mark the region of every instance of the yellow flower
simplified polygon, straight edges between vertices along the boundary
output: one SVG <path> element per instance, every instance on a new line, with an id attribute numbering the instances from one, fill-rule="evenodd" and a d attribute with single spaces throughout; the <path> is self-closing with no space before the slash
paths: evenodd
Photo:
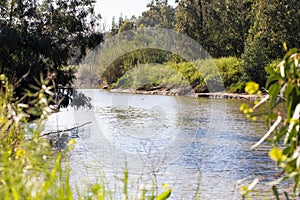
<path id="1" fill-rule="evenodd" d="M 280 167 L 283 168 L 287 167 L 286 166 L 286 164 L 284 163 L 280 163 Z"/>
<path id="2" fill-rule="evenodd" d="M 16 157 L 19 158 L 23 157 L 25 154 L 26 153 L 24 149 L 18 149 L 16 153 Z"/>
<path id="3" fill-rule="evenodd" d="M 284 160 L 282 161 L 286 160 L 286 156 L 284 155 L 282 150 L 276 147 L 275 147 L 271 149 L 269 153 L 269 156 L 273 161 L 278 162 Z"/>
<path id="4" fill-rule="evenodd" d="M 76 142 L 76 140 L 75 139 L 71 139 L 68 144 L 68 148 L 69 150 L 73 150 L 74 146 L 74 145 Z"/>
<path id="5" fill-rule="evenodd" d="M 258 84 L 254 82 L 249 82 L 246 84 L 245 91 L 249 94 L 254 94 L 258 91 L 259 87 L 259 84 Z"/>
<path id="6" fill-rule="evenodd" d="M 44 93 L 39 93 L 38 98 L 41 99 L 42 99 L 44 95 L 42 94 Z"/>
<path id="7" fill-rule="evenodd" d="M 6 120 L 6 118 L 2 117 L 0 117 L 0 123 L 4 123 Z"/>
<path id="8" fill-rule="evenodd" d="M 76 141 L 75 139 L 71 139 L 69 142 L 69 145 L 73 145 L 77 142 Z"/>
<path id="9" fill-rule="evenodd" d="M 240 108 L 241 111 L 246 110 L 244 109 L 248 108 L 248 105 L 244 103 L 244 104 L 241 105 Z"/>
<path id="10" fill-rule="evenodd" d="M 283 45 L 284 50 L 287 51 L 288 49 L 286 42 L 284 42 Z"/>
<path id="11" fill-rule="evenodd" d="M 3 74 L 0 75 L 0 80 L 3 81 L 5 81 L 7 79 L 5 75 Z"/>

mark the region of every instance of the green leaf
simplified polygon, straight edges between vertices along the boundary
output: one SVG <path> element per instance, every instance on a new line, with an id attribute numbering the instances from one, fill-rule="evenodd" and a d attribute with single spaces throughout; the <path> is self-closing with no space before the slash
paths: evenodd
<path id="1" fill-rule="evenodd" d="M 276 82 L 282 78 L 280 74 L 277 73 L 269 77 L 266 83 L 266 87 L 268 88 L 272 83 Z"/>
<path id="2" fill-rule="evenodd" d="M 273 107 L 278 94 L 279 94 L 281 88 L 279 84 L 278 83 L 274 83 L 276 84 L 271 85 L 269 89 L 270 101 L 270 107 L 272 110 L 272 106 Z"/>
<path id="3" fill-rule="evenodd" d="M 278 191 L 276 186 L 272 186 L 272 189 L 275 196 L 277 200 L 280 200 Z"/>
<path id="4" fill-rule="evenodd" d="M 171 191 L 173 190 L 169 189 L 165 191 L 158 196 L 157 195 L 156 200 L 165 200 L 171 195 Z"/>

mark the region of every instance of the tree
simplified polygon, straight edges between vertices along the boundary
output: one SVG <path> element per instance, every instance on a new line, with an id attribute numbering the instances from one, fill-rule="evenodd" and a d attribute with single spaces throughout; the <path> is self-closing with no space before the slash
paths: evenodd
<path id="1" fill-rule="evenodd" d="M 179 0 L 181 1 L 177 1 L 178 5 L 176 9 L 175 15 L 176 19 L 176 27 L 175 29 L 182 33 L 186 34 L 197 41 L 202 45 L 205 39 L 204 36 L 204 28 L 203 30 L 204 24 L 204 9 L 203 0 Z"/>
<path id="2" fill-rule="evenodd" d="M 247 81 L 257 81 L 262 87 L 265 83 L 266 75 L 264 67 L 272 61 L 283 56 L 284 50 L 281 45 L 285 43 L 290 47 L 296 47 L 300 42 L 300 28 L 299 24 L 300 12 L 299 13 L 300 2 L 295 0 L 287 1 L 268 0 L 270 1 L 257 0 L 252 6 L 252 24 L 246 41 L 245 48 L 242 58 L 242 69 L 244 72 L 244 79 Z"/>
<path id="3" fill-rule="evenodd" d="M 264 10 L 260 11 L 265 13 L 266 19 L 266 29 L 265 29 L 267 37 L 269 38 L 269 44 L 268 48 L 270 52 L 272 52 L 271 58 L 274 59 L 281 58 L 285 54 L 285 50 L 282 48 L 282 44 L 285 42 L 289 48 L 299 47 L 300 39 L 300 14 L 299 10 L 300 6 L 300 1 L 294 0 L 286 0 L 282 1 L 276 0 L 270 0 L 263 6 L 265 6 Z M 261 1 L 260 4 L 264 4 Z"/>
<path id="4" fill-rule="evenodd" d="M 178 6 L 176 10 L 176 18 L 177 20 L 176 29 L 188 35 L 199 42 L 213 57 L 232 56 L 239 56 L 243 53 L 245 39 L 250 25 L 250 21 L 248 17 L 251 6 L 251 0 L 231 0 L 233 1 L 223 0 L 219 1 L 215 0 L 206 1 L 200 0 L 178 0 Z"/>
<path id="5" fill-rule="evenodd" d="M 244 45 L 248 31 L 250 27 L 250 21 L 249 17 L 251 6 L 251 0 L 232 0 L 230 1 L 226 0 L 218 1 L 214 0 L 216 1 L 205 2 L 204 6 L 205 8 L 204 23 L 205 21 L 204 30 L 206 41 L 204 44 L 205 48 L 215 57 L 234 56 L 239 57 L 242 53 L 244 49 Z"/>
<path id="6" fill-rule="evenodd" d="M 1 15 L 0 20 L 0 70 L 11 79 L 22 79 L 16 93 L 21 96 L 20 91 L 35 83 L 34 79 L 42 75 L 46 77 L 48 73 L 56 73 L 55 83 L 65 85 L 72 83 L 75 71 L 71 68 L 66 66 L 78 63 L 86 54 L 88 48 L 93 48 L 103 40 L 102 34 L 95 31 L 100 16 L 96 16 L 94 12 L 94 1 L 88 0 L 58 0 L 60 1 L 48 0 L 39 1 L 33 0 L 11 0 L 7 1 L 1 1 L 0 6 L 0 11 Z"/>
<path id="7" fill-rule="evenodd" d="M 143 12 L 141 17 L 138 18 L 137 25 L 138 27 L 142 26 L 149 27 L 156 27 L 172 29 L 175 27 L 175 10 L 172 6 L 168 5 L 168 0 L 152 0 L 147 6 L 148 10 Z"/>
<path id="8" fill-rule="evenodd" d="M 109 32 L 108 36 L 113 36 L 117 34 L 118 34 L 119 29 L 118 25 L 115 20 L 115 16 L 114 18 L 113 16 L 111 24 L 111 28 Z"/>
<path id="9" fill-rule="evenodd" d="M 130 30 L 135 29 L 135 25 L 133 21 L 126 19 L 119 28 L 119 33 L 120 33 Z"/>
<path id="10" fill-rule="evenodd" d="M 109 38 L 110 37 L 114 36 L 125 31 L 131 30 L 136 28 L 136 20 L 135 16 L 132 16 L 131 19 L 127 19 L 127 17 L 123 18 L 122 13 L 118 20 L 118 23 L 116 23 L 115 17 L 113 17 L 111 25 L 111 28 L 108 34 Z"/>
<path id="11" fill-rule="evenodd" d="M 258 33 L 258 34 L 254 36 L 253 40 L 246 45 L 249 45 L 245 47 L 245 51 L 242 57 L 241 67 L 242 67 L 241 71 L 243 72 L 243 80 L 247 82 L 248 81 L 254 81 L 258 83 L 260 83 L 258 84 L 264 87 L 267 76 L 266 72 L 264 67 L 270 63 L 271 61 L 270 57 L 267 55 L 269 54 L 267 48 L 266 40 L 265 36 L 260 33 Z"/>

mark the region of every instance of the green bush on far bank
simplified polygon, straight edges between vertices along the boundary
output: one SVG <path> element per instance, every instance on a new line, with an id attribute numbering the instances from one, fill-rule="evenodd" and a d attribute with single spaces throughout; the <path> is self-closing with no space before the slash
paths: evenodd
<path id="1" fill-rule="evenodd" d="M 222 58 L 205 60 L 198 60 L 194 62 L 182 62 L 178 63 L 170 61 L 163 64 L 147 64 L 134 67 L 129 70 L 120 78 L 118 80 L 115 87 L 122 89 L 137 89 L 144 85 L 153 86 L 163 86 L 171 88 L 174 88 L 191 86 L 195 92 L 209 92 L 206 86 L 206 82 L 209 81 L 215 80 L 219 82 L 223 82 L 227 92 L 243 92 L 245 84 L 241 79 L 242 75 L 239 66 L 239 60 L 235 57 L 226 57 Z"/>
<path id="2" fill-rule="evenodd" d="M 234 57 L 224 57 L 217 59 L 213 59 L 219 71 L 224 83 L 225 88 L 227 92 L 239 93 L 244 92 L 244 87 L 246 83 L 241 79 L 242 75 L 242 73 L 240 69 L 240 63 L 238 58 Z"/>

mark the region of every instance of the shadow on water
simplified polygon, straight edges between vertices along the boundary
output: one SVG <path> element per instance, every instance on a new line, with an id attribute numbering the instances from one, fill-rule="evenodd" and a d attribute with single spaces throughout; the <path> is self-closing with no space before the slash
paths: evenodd
<path id="1" fill-rule="evenodd" d="M 92 105 L 91 101 L 92 99 L 84 94 L 83 92 L 79 91 L 76 89 L 74 89 L 72 96 L 72 101 L 70 102 L 70 106 L 76 109 L 83 108 L 92 109 Z"/>

